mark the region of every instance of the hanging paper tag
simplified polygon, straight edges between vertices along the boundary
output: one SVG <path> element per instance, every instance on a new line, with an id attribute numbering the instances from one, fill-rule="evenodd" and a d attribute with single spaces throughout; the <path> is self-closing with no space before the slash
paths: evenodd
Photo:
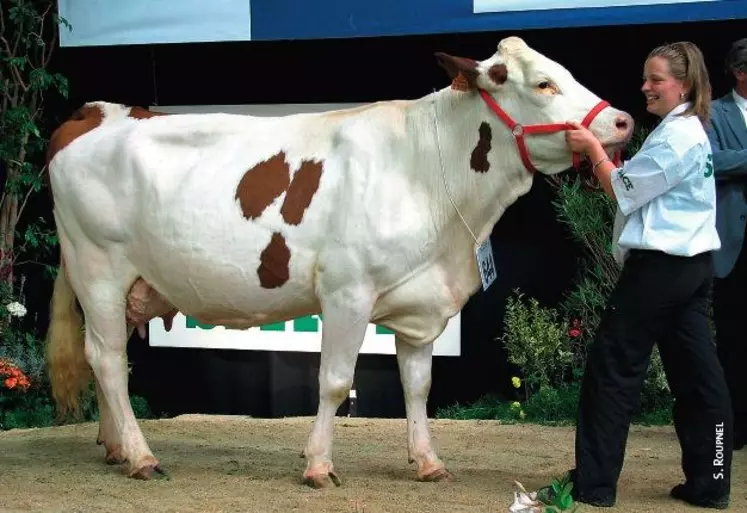
<path id="1" fill-rule="evenodd" d="M 489 236 L 476 250 L 477 261 L 484 291 L 492 284 L 496 277 L 496 271 L 490 239 Z"/>

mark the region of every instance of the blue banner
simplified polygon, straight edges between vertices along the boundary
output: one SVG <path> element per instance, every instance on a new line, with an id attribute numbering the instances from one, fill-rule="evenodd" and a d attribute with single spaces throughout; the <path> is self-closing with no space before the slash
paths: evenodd
<path id="1" fill-rule="evenodd" d="M 552 28 L 736 19 L 747 18 L 747 0 L 717 0 L 668 3 L 648 0 L 642 6 L 643 0 L 565 0 L 508 0 L 504 2 L 523 6 L 522 10 L 476 13 L 476 0 L 252 0 L 252 40 L 334 38 L 471 32 L 476 31 L 497 31 Z M 540 11 L 529 6 L 553 4 Z M 604 7 L 581 7 L 582 4 L 604 4 Z M 492 4 L 501 4 L 500 0 L 493 0 Z"/>
<path id="2" fill-rule="evenodd" d="M 516 31 L 531 29 L 739 19 L 747 19 L 747 0 L 375 0 L 182 0 L 59 0 L 60 14 L 73 25 L 72 33 L 61 27 L 61 46 L 81 46 L 265 40 L 281 40 L 416 35 L 481 31 Z"/>

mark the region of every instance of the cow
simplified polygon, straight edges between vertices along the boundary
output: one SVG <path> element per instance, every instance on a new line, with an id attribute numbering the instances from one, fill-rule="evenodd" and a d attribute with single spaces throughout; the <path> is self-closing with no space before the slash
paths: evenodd
<path id="1" fill-rule="evenodd" d="M 530 190 L 536 170 L 549 175 L 567 170 L 580 158 L 569 151 L 564 136 L 568 120 L 583 120 L 611 154 L 630 139 L 634 121 L 578 83 L 568 70 L 513 36 L 500 41 L 494 54 L 482 61 L 437 52 L 435 57 L 452 82 L 418 99 L 381 101 L 350 109 L 266 118 L 222 113 L 153 116 L 145 109 L 92 101 L 56 130 L 50 140 L 47 165 L 62 256 L 53 292 L 47 353 L 54 398 L 60 413 L 78 412 L 81 393 L 95 380 L 100 416 L 98 443 L 104 444 L 108 463 L 125 463 L 126 476 L 148 480 L 163 472 L 136 420 L 129 402 L 126 344 L 133 331 L 159 315 L 168 323 L 177 310 L 204 323 L 242 329 L 318 313 L 323 315 L 318 411 L 302 455 L 307 459 L 301 481 L 313 487 L 340 486 L 331 455 L 336 410 L 348 394 L 367 325 L 372 322 L 393 330 L 406 408 L 407 452 L 419 481 L 446 481 L 453 478 L 433 448 L 425 407 L 431 384 L 432 343 L 482 284 L 476 253 L 506 209 Z"/>

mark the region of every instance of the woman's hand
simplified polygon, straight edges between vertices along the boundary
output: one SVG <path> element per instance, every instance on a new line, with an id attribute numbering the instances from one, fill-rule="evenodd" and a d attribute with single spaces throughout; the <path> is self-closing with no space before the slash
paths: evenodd
<path id="1" fill-rule="evenodd" d="M 574 128 L 566 131 L 566 140 L 569 147 L 572 151 L 582 153 L 591 153 L 593 149 L 597 146 L 601 148 L 601 145 L 596 137 L 593 133 L 579 123 L 574 121 L 569 121 L 568 124 Z"/>

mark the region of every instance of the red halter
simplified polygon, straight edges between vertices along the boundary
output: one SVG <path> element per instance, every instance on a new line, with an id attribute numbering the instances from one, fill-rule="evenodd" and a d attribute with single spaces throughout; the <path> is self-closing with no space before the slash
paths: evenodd
<path id="1" fill-rule="evenodd" d="M 479 92 L 485 102 L 494 112 L 508 127 L 512 132 L 515 138 L 519 151 L 521 159 L 527 169 L 531 172 L 536 172 L 537 170 L 531 162 L 524 138 L 524 134 L 548 134 L 566 130 L 570 130 L 574 128 L 567 123 L 541 124 L 525 126 L 517 123 L 500 107 L 489 93 L 480 88 Z M 585 116 L 581 123 L 586 129 L 598 114 L 610 105 L 607 101 L 602 100 Z M 578 171 L 581 164 L 581 156 L 578 152 L 573 152 L 573 167 Z M 616 165 L 619 165 L 621 152 L 617 151 L 613 159 Z"/>

